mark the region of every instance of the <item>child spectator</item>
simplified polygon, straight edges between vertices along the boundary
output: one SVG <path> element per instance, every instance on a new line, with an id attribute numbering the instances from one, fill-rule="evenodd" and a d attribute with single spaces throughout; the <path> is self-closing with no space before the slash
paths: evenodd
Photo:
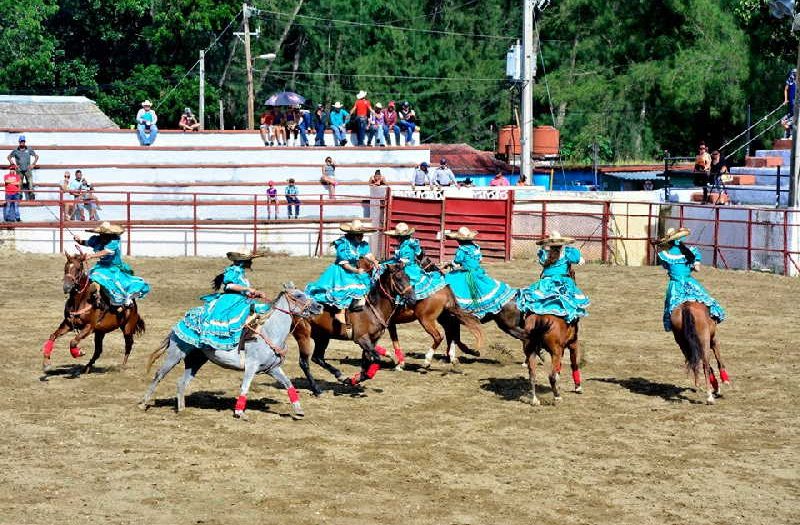
<path id="1" fill-rule="evenodd" d="M 294 206 L 294 218 L 299 219 L 300 201 L 298 195 L 300 194 L 297 187 L 295 184 L 295 178 L 289 178 L 285 191 L 285 196 L 287 203 L 288 218 L 292 219 L 292 206 Z"/>
<path id="2" fill-rule="evenodd" d="M 368 181 L 370 186 L 386 186 L 387 184 L 380 170 L 381 169 L 377 169 Z"/>
<path id="3" fill-rule="evenodd" d="M 83 194 L 83 203 L 89 215 L 89 220 L 94 221 L 99 221 L 100 219 L 98 212 L 100 208 L 97 198 L 94 193 L 94 187 L 84 179 Z"/>
<path id="4" fill-rule="evenodd" d="M 10 165 L 8 173 L 4 177 L 5 201 L 3 214 L 5 222 L 20 222 L 19 203 L 21 196 L 20 191 L 22 183 L 21 176 L 17 173 L 15 165 Z"/>
<path id="5" fill-rule="evenodd" d="M 335 188 L 337 184 L 335 177 L 335 171 L 336 167 L 331 157 L 326 157 L 325 164 L 322 168 L 322 174 L 320 182 L 327 190 L 330 198 L 335 197 Z"/>
<path id="6" fill-rule="evenodd" d="M 265 146 L 273 146 L 274 144 L 273 128 L 274 118 L 274 113 L 271 109 L 262 113 L 260 117 L 260 125 L 259 127 L 261 138 Z"/>
<path id="7" fill-rule="evenodd" d="M 200 127 L 200 124 L 193 114 L 190 108 L 186 107 L 180 119 L 179 124 L 179 128 L 184 131 L 198 131 Z"/>
<path id="8" fill-rule="evenodd" d="M 276 189 L 273 181 L 268 181 L 267 198 L 267 204 L 268 220 L 272 219 L 272 211 L 274 208 L 274 218 L 277 219 L 278 217 L 278 210 L 277 187 Z"/>

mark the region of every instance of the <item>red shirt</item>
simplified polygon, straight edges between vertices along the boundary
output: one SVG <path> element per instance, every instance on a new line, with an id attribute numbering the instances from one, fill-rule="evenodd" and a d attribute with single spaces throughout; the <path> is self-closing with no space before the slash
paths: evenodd
<path id="1" fill-rule="evenodd" d="M 493 178 L 490 182 L 489 186 L 509 186 L 509 182 L 507 180 L 504 176 L 502 176 L 498 178 Z"/>
<path id="2" fill-rule="evenodd" d="M 19 174 L 15 172 L 10 172 L 4 175 L 5 192 L 6 196 L 11 196 L 19 194 L 21 183 L 21 178 Z"/>
<path id="3" fill-rule="evenodd" d="M 263 113 L 260 118 L 261 122 L 261 124 L 266 125 L 273 125 L 274 120 L 274 116 L 272 113 L 268 112 L 267 113 Z"/>
<path id="4" fill-rule="evenodd" d="M 370 101 L 365 98 L 364 99 L 360 99 L 356 101 L 355 106 L 355 115 L 358 117 L 367 117 L 369 114 L 371 109 L 371 105 Z"/>

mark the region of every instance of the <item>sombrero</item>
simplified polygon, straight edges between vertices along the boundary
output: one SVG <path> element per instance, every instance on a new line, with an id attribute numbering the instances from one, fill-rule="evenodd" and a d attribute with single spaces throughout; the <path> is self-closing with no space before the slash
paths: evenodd
<path id="1" fill-rule="evenodd" d="M 549 234 L 549 236 L 536 242 L 537 245 L 546 246 L 561 246 L 574 243 L 576 239 L 569 237 L 563 237 L 558 231 L 554 230 Z"/>
<path id="2" fill-rule="evenodd" d="M 410 227 L 404 222 L 400 222 L 396 224 L 395 229 L 383 231 L 385 235 L 394 236 L 410 236 L 415 232 L 415 228 Z"/>
<path id="3" fill-rule="evenodd" d="M 361 90 L 357 93 L 356 98 L 358 99 L 362 99 L 366 97 L 367 93 L 366 91 L 362 90 Z"/>
<path id="4" fill-rule="evenodd" d="M 677 229 L 673 228 L 669 228 L 665 234 L 657 240 L 657 245 L 666 244 L 673 241 L 683 238 L 687 236 L 691 233 L 690 229 L 683 227 Z"/>
<path id="5" fill-rule="evenodd" d="M 226 253 L 227 258 L 232 261 L 243 261 L 250 260 L 261 257 L 265 257 L 265 253 L 258 251 L 251 251 L 246 248 L 248 247 L 243 247 L 235 251 L 231 251 Z"/>
<path id="6" fill-rule="evenodd" d="M 112 224 L 107 221 L 105 221 L 95 228 L 85 230 L 88 232 L 102 234 L 121 235 L 125 231 L 123 226 Z"/>
<path id="7" fill-rule="evenodd" d="M 462 240 L 472 240 L 478 235 L 478 231 L 471 230 L 465 226 L 461 226 L 457 231 L 453 232 L 446 231 L 444 236 L 451 239 Z"/>
<path id="8" fill-rule="evenodd" d="M 347 233 L 366 233 L 378 231 L 376 227 L 372 226 L 372 224 L 368 222 L 363 222 L 359 219 L 355 219 L 348 223 L 340 223 L 339 229 Z"/>

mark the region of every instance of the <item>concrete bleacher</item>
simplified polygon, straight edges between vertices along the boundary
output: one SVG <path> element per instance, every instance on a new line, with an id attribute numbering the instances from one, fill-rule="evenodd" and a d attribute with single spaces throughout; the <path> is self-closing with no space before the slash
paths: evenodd
<path id="1" fill-rule="evenodd" d="M 774 142 L 773 149 L 757 150 L 754 157 L 747 157 L 744 166 L 730 168 L 731 173 L 741 184 L 731 184 L 727 186 L 729 196 L 732 202 L 743 204 L 776 205 L 776 188 L 779 183 L 781 189 L 780 204 L 785 206 L 788 201 L 789 174 L 790 170 L 791 140 L 779 139 Z M 782 177 L 778 180 L 778 169 Z"/>

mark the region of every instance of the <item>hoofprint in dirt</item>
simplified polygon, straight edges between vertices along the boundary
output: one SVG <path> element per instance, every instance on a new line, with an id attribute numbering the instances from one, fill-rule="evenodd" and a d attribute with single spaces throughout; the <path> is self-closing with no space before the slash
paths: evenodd
<path id="1" fill-rule="evenodd" d="M 132 259 L 133 268 L 153 285 L 153 292 L 139 305 L 149 324 L 124 371 L 117 368 L 123 349 L 121 338 L 111 338 L 94 374 L 70 380 L 69 371 L 87 358 L 73 360 L 64 344 L 55 346 L 52 366 L 65 372 L 40 383 L 41 345 L 62 313 L 61 277 L 64 256 L 1 255 L 0 408 L 0 524 L 258 523 L 507 524 L 771 524 L 796 522 L 800 484 L 800 443 L 796 431 L 800 414 L 795 398 L 800 331 L 795 320 L 799 281 L 771 275 L 704 269 L 698 276 L 730 314 L 719 327 L 720 343 L 733 383 L 713 407 L 705 405 L 686 372 L 681 351 L 660 323 L 666 277 L 659 268 L 581 267 L 581 286 L 593 300 L 590 315 L 581 322 L 584 395 L 565 391 L 559 407 L 552 407 L 546 377 L 537 382 L 544 406 L 536 408 L 522 402 L 530 391 L 518 343 L 486 324 L 487 347 L 480 358 L 462 365 L 463 375 L 447 374 L 445 364 L 437 361 L 427 375 L 415 370 L 381 373 L 360 392 L 352 393 L 331 381 L 322 397 L 308 396 L 291 339 L 285 369 L 301 390 L 306 420 L 292 421 L 291 406 L 272 379 L 259 375 L 251 389 L 248 423 L 229 417 L 236 400 L 240 377 L 213 367 L 193 381 L 185 412 L 176 416 L 172 388 L 161 389 L 148 413 L 135 408 L 150 378 L 144 375 L 145 359 L 182 314 L 209 290 L 210 279 L 227 263 L 222 259 Z M 283 281 L 302 283 L 317 277 L 329 260 L 270 259 L 251 275 L 255 286 L 275 295 Z M 487 266 L 492 275 L 515 286 L 527 285 L 539 272 L 531 260 Z M 351 342 L 333 342 L 328 357 L 350 373 L 358 369 L 360 352 Z M 421 359 L 430 339 L 416 324 L 399 327 L 404 348 Z"/>

